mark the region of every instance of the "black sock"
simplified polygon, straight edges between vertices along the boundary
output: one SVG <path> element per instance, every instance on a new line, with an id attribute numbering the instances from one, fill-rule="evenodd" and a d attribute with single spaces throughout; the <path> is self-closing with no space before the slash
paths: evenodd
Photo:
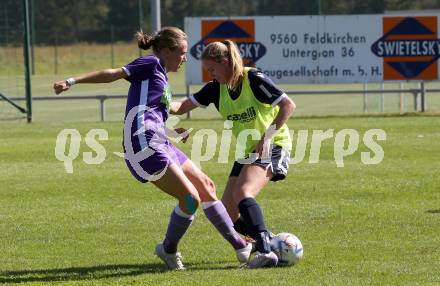
<path id="1" fill-rule="evenodd" d="M 246 226 L 250 234 L 256 241 L 256 249 L 261 253 L 268 253 L 271 251 L 270 244 L 269 234 L 265 225 L 263 215 L 261 210 L 258 204 L 254 198 L 246 198 L 241 200 L 238 205 L 241 216 L 246 224 Z"/>
<path id="2" fill-rule="evenodd" d="M 234 229 L 239 233 L 245 236 L 250 236 L 250 234 L 248 230 L 247 229 L 246 224 L 243 218 L 240 216 L 234 223 Z"/>
<path id="3" fill-rule="evenodd" d="M 256 238 L 254 237 L 252 237 L 249 231 L 243 218 L 240 216 L 234 223 L 234 229 L 239 233 L 245 236 L 248 236 L 254 239 Z M 268 228 L 269 238 L 272 239 L 274 235 Z"/>

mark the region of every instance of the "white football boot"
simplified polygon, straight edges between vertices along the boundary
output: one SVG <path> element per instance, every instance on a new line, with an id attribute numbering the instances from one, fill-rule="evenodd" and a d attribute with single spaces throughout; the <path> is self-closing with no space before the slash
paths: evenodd
<path id="1" fill-rule="evenodd" d="M 277 265 L 278 263 L 278 259 L 277 255 L 273 252 L 268 252 L 270 253 L 260 253 L 256 255 L 254 259 L 251 260 L 248 264 L 248 268 L 254 269 L 257 268 L 273 267 Z"/>
<path id="2" fill-rule="evenodd" d="M 252 250 L 253 246 L 252 243 L 247 243 L 246 247 L 243 247 L 245 248 L 235 250 L 236 252 L 236 256 L 239 262 L 242 263 L 247 263 L 250 257 Z"/>
<path id="3" fill-rule="evenodd" d="M 173 253 L 166 253 L 161 242 L 156 246 L 155 251 L 155 255 L 156 255 L 167 265 L 169 269 L 174 270 L 185 270 L 185 268 L 182 261 L 182 257 L 180 253 L 181 252 Z"/>

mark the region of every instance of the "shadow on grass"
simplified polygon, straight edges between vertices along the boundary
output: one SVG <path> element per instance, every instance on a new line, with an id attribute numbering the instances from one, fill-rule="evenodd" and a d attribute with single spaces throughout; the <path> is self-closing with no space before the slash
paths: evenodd
<path id="1" fill-rule="evenodd" d="M 130 264 L 104 265 L 85 267 L 78 267 L 51 269 L 24 270 L 0 272 L 0 284 L 7 283 L 40 282 L 59 281 L 91 280 L 104 279 L 116 277 L 135 276 L 152 273 L 164 273 L 169 271 L 163 263 L 152 263 L 148 264 Z M 209 270 L 219 270 L 238 269 L 236 267 L 221 265 L 211 265 L 209 262 L 203 265 L 187 263 L 186 266 L 188 271 Z"/>
<path id="2" fill-rule="evenodd" d="M 440 209 L 435 209 L 437 210 L 427 210 L 427 213 L 438 214 L 440 214 Z"/>

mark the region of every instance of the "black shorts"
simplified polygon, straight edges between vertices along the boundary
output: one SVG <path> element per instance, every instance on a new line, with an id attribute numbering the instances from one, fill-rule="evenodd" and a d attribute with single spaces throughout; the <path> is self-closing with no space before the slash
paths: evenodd
<path id="1" fill-rule="evenodd" d="M 272 145 L 270 160 L 262 160 L 260 158 L 249 164 L 253 165 L 257 165 L 262 167 L 266 169 L 270 167 L 273 174 L 271 181 L 277 181 L 282 180 L 286 177 L 288 172 L 290 159 L 290 155 L 288 151 L 277 145 Z M 235 161 L 231 171 L 229 177 L 238 177 L 242 169 L 245 164 Z"/>

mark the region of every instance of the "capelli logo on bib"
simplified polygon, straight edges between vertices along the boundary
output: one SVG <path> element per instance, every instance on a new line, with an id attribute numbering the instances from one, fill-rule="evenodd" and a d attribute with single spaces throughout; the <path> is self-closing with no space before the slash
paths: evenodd
<path id="1" fill-rule="evenodd" d="M 227 120 L 236 121 L 238 121 L 242 123 L 246 123 L 251 121 L 255 119 L 256 117 L 256 112 L 254 108 L 255 107 L 249 107 L 243 113 L 231 114 L 227 116 Z"/>

